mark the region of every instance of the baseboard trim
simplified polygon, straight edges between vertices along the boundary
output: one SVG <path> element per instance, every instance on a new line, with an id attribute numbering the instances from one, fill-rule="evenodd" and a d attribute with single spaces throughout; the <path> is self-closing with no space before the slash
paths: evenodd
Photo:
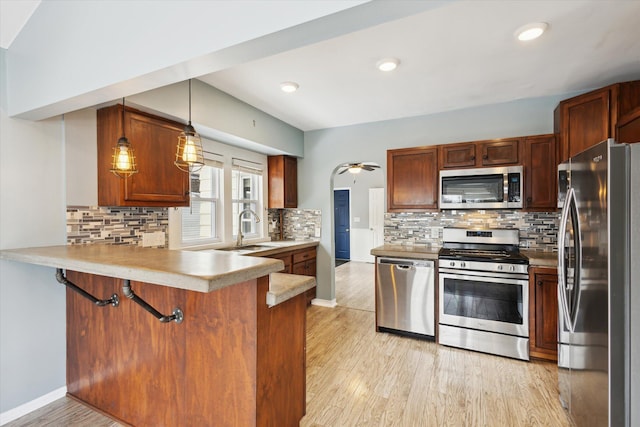
<path id="1" fill-rule="evenodd" d="M 314 298 L 311 303 L 313 305 L 324 307 L 333 308 L 337 306 L 336 299 L 328 300 L 316 298 Z"/>
<path id="2" fill-rule="evenodd" d="M 4 425 L 19 418 L 45 406 L 65 396 L 67 392 L 67 387 L 63 386 L 53 391 L 10 410 L 0 413 L 0 426 Z"/>

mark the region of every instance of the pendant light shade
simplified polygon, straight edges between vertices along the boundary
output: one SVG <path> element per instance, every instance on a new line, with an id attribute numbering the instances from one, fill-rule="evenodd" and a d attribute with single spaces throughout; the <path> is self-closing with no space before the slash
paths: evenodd
<path id="1" fill-rule="evenodd" d="M 204 165 L 204 161 L 202 145 L 200 136 L 195 130 L 191 123 L 191 78 L 189 81 L 189 120 L 183 131 L 178 138 L 178 143 L 176 153 L 176 159 L 174 163 L 180 170 L 191 173 L 199 171 Z"/>
<path id="2" fill-rule="evenodd" d="M 122 112 L 122 134 L 113 150 L 112 161 L 112 166 L 110 171 L 120 178 L 126 178 L 138 172 L 133 147 L 132 149 L 131 144 L 125 135 L 125 124 L 124 120 L 125 106 L 125 101 L 123 97 Z"/>

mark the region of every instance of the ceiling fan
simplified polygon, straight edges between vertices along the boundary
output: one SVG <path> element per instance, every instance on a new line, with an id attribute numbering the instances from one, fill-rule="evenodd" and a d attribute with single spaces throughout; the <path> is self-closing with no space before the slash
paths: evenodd
<path id="1" fill-rule="evenodd" d="M 358 174 L 363 170 L 368 171 L 372 171 L 381 166 L 373 164 L 365 163 L 348 163 L 341 166 L 342 170 L 337 174 L 342 174 L 348 171 L 353 174 Z"/>

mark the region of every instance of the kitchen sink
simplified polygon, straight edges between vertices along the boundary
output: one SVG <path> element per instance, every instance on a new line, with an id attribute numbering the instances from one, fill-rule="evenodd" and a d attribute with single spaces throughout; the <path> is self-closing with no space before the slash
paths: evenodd
<path id="1" fill-rule="evenodd" d="M 257 244 L 253 245 L 233 246 L 231 247 L 219 249 L 218 250 L 226 251 L 247 252 L 253 251 L 266 250 L 271 248 L 275 248 L 277 246 L 269 245 L 268 245 Z"/>

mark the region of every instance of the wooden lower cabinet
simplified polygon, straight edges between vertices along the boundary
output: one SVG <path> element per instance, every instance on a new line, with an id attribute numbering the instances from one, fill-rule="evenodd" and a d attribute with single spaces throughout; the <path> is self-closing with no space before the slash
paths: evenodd
<path id="1" fill-rule="evenodd" d="M 67 289 L 67 389 L 69 394 L 108 415 L 129 425 L 146 426 L 297 426 L 306 411 L 306 374 L 305 369 L 306 325 L 306 302 L 303 294 L 270 308 L 265 303 L 270 281 L 267 276 L 232 285 L 209 293 L 204 293 L 132 281 L 131 286 L 135 293 L 162 313 L 171 313 L 177 306 L 184 311 L 183 323 L 161 323 L 149 313 L 122 294 L 122 280 L 113 278 L 67 271 L 67 279 L 100 298 L 109 298 L 114 292 L 120 296 L 119 306 L 98 307 L 72 290 Z"/>
<path id="2" fill-rule="evenodd" d="M 529 324 L 530 334 L 530 357 L 535 358 L 557 361 L 558 306 L 557 291 L 558 282 L 557 269 L 553 268 L 531 267 L 529 271 L 529 284 L 530 306 Z"/>
<path id="3" fill-rule="evenodd" d="M 284 273 L 311 276 L 316 276 L 316 264 L 317 250 L 316 246 L 311 248 L 307 248 L 283 252 L 272 255 L 268 255 L 269 258 L 279 259 L 283 261 L 286 267 L 280 272 Z M 307 302 L 307 305 L 310 305 L 312 300 L 316 297 L 316 287 L 314 286 L 305 293 Z"/>

